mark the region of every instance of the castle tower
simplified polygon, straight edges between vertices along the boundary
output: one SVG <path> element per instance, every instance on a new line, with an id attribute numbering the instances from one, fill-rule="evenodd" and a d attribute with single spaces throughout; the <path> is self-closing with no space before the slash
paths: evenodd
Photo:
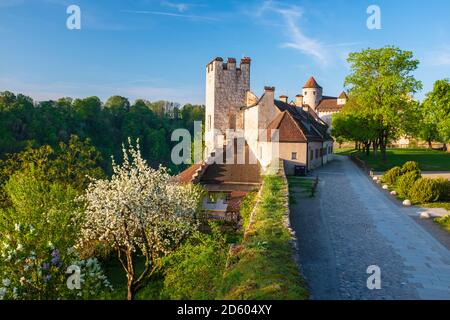
<path id="1" fill-rule="evenodd" d="M 236 59 L 229 57 L 227 63 L 224 63 L 222 58 L 217 57 L 206 66 L 206 99 L 205 122 L 205 133 L 206 155 L 207 156 L 214 152 L 217 146 L 218 135 L 225 135 L 227 129 L 243 129 L 243 121 L 242 114 L 238 112 L 240 107 L 245 106 L 246 102 L 246 95 L 250 88 L 250 70 L 251 58 L 242 58 L 238 68 L 236 64 Z"/>
<path id="2" fill-rule="evenodd" d="M 321 86 L 317 83 L 314 77 L 310 77 L 308 81 L 305 84 L 303 88 L 303 104 L 309 105 L 315 112 L 316 108 L 319 104 L 322 99 L 322 94 L 323 90 Z"/>

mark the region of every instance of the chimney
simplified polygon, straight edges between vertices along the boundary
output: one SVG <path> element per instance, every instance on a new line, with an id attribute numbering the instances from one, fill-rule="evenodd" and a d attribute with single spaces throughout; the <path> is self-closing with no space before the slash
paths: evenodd
<path id="1" fill-rule="evenodd" d="M 265 86 L 264 89 L 265 93 L 264 94 L 266 98 L 273 102 L 274 101 L 274 97 L 275 87 Z"/>
<path id="2" fill-rule="evenodd" d="M 282 96 L 279 96 L 279 100 L 285 103 L 288 103 L 288 96 L 284 95 L 280 95 Z"/>
<path id="3" fill-rule="evenodd" d="M 295 100 L 295 105 L 298 107 L 302 107 L 303 105 L 303 96 L 299 94 L 300 95 L 296 95 Z"/>
<path id="4" fill-rule="evenodd" d="M 235 70 L 236 68 L 236 59 L 234 58 L 228 58 L 227 65 L 228 70 Z"/>
<path id="5" fill-rule="evenodd" d="M 309 112 L 309 107 L 310 109 L 309 105 L 303 105 L 302 109 L 303 107 L 303 111 L 308 112 Z"/>

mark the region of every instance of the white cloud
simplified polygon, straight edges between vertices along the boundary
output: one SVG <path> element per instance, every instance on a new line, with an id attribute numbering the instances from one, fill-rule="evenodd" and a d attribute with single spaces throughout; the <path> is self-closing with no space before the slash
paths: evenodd
<path id="1" fill-rule="evenodd" d="M 174 13 L 158 11 L 137 10 L 125 10 L 124 12 L 136 14 L 144 14 L 157 15 L 182 18 L 193 20 L 200 20 L 215 21 L 219 21 L 219 19 L 212 17 L 205 16 L 193 15 L 178 13 Z"/>
<path id="2" fill-rule="evenodd" d="M 177 9 L 180 12 L 184 12 L 188 10 L 192 5 L 193 4 L 183 3 L 179 3 L 167 1 L 162 1 L 162 5 L 168 7 Z"/>
<path id="3" fill-rule="evenodd" d="M 288 4 L 271 0 L 266 0 L 258 5 L 257 7 L 246 11 L 247 15 L 256 16 L 259 22 L 264 24 L 270 27 L 279 29 L 285 36 L 287 40 L 279 45 L 283 48 L 288 48 L 296 50 L 303 54 L 313 58 L 322 66 L 329 66 L 331 61 L 340 60 L 345 60 L 352 47 L 361 46 L 364 42 L 357 41 L 334 43 L 326 43 L 308 34 L 300 24 L 305 22 L 304 15 L 304 9 L 297 5 Z"/>
<path id="4" fill-rule="evenodd" d="M 326 65 L 328 61 L 326 46 L 318 40 L 306 35 L 302 29 L 298 24 L 298 21 L 303 17 L 303 9 L 294 5 L 285 5 L 275 2 L 269 0 L 264 2 L 256 12 L 257 17 L 264 18 L 269 13 L 275 13 L 282 18 L 281 25 L 285 31 L 286 35 L 290 40 L 280 45 L 285 48 L 291 48 L 299 51 L 304 54 L 311 56 L 321 63 Z"/>

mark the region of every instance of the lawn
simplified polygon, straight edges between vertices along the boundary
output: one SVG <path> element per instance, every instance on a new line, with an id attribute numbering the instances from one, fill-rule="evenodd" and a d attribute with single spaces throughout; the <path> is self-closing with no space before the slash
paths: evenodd
<path id="1" fill-rule="evenodd" d="M 344 149 L 339 154 L 348 155 L 354 155 L 365 162 L 373 171 L 386 171 L 395 166 L 401 166 L 408 161 L 414 161 L 418 162 L 422 171 L 450 171 L 450 153 L 448 152 L 424 149 L 387 149 L 387 159 L 384 163 L 379 152 L 378 157 L 374 157 L 372 152 L 368 157 L 364 152 L 360 152 L 353 150 Z"/>
<path id="2" fill-rule="evenodd" d="M 283 179 L 279 176 L 265 176 L 261 199 L 256 209 L 255 221 L 247 231 L 238 253 L 229 259 L 229 267 L 223 276 L 223 298 L 227 300 L 231 299 L 248 300 L 296 300 L 308 298 L 308 292 L 297 266 L 293 259 L 291 243 L 291 234 L 284 224 L 286 210 L 287 192 Z"/>

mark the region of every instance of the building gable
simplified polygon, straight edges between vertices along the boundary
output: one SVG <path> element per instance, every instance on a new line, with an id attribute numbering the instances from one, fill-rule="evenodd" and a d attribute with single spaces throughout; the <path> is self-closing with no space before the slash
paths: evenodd
<path id="1" fill-rule="evenodd" d="M 279 142 L 289 142 L 306 143 L 307 139 L 305 135 L 297 123 L 287 110 L 280 114 L 269 124 L 268 128 L 268 141 L 272 141 L 273 130 L 279 130 Z"/>

